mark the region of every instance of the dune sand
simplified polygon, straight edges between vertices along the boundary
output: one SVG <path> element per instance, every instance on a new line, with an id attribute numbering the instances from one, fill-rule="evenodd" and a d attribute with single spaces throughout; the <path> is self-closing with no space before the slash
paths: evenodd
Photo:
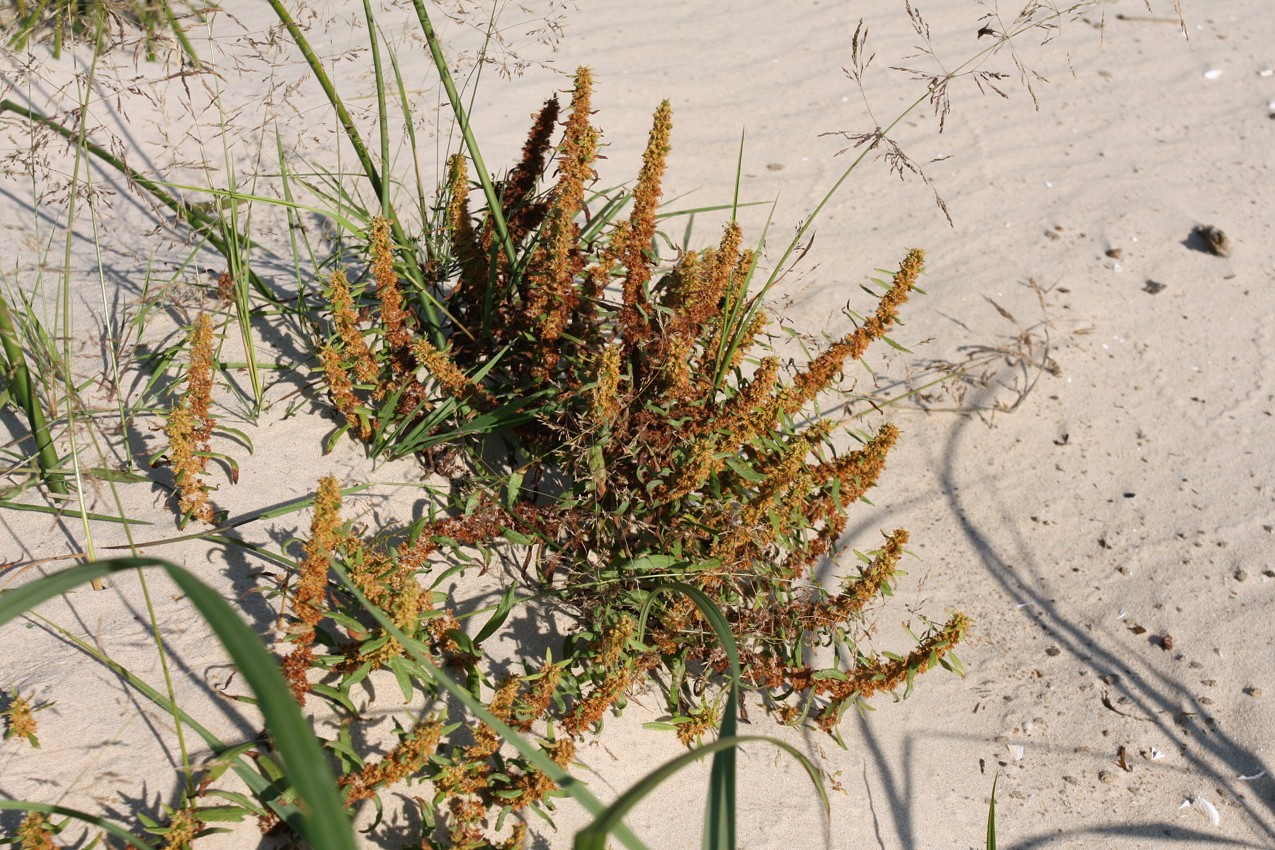
<path id="1" fill-rule="evenodd" d="M 981 848 L 994 776 L 1001 847 L 1275 847 L 1275 782 L 1267 746 L 1275 737 L 1272 630 L 1275 354 L 1275 19 L 1261 0 L 1185 4 L 1190 40 L 1182 38 L 1171 11 L 1125 0 L 1066 25 L 1050 46 L 1025 39 L 1019 58 L 1050 81 L 1034 81 L 1038 111 L 1007 53 L 988 62 L 1010 100 L 957 80 L 944 133 L 924 108 L 890 132 L 931 183 L 873 161 L 856 174 L 823 212 L 810 253 L 772 296 L 785 324 L 812 335 L 844 333 L 862 281 L 915 245 L 928 251 L 927 294 L 908 307 L 899 339 L 916 352 L 873 361 L 897 378 L 923 361 L 984 362 L 975 381 L 885 411 L 904 433 L 878 490 L 851 514 L 850 545 L 870 549 L 883 528 L 909 527 L 916 556 L 879 625 L 886 649 L 912 611 L 964 610 L 977 624 L 960 655 L 969 674 L 928 673 L 905 702 L 877 699 L 872 713 L 843 721 L 844 750 L 822 733 L 778 728 L 754 709 L 747 731 L 776 735 L 815 756 L 836 781 L 826 818 L 799 767 L 771 747 L 748 747 L 741 756 L 740 847 Z M 846 139 L 821 133 L 872 131 L 925 91 L 891 64 L 933 70 L 900 4 L 654 2 L 567 9 L 556 51 L 529 34 L 545 10 L 505 12 L 510 45 L 532 64 L 510 80 L 487 68 L 474 103 L 475 126 L 493 168 L 515 159 L 528 116 L 577 64 L 594 68 L 596 120 L 606 137 L 603 185 L 632 178 L 655 104 L 671 100 L 676 122 L 665 195 L 686 208 L 730 202 L 740 144 L 747 232 L 754 238 L 774 206 L 771 246 L 783 244 L 844 168 Z M 269 9 L 254 0 L 235 0 L 195 42 L 223 69 L 219 95 L 198 76 L 187 93 L 173 64 L 134 62 L 126 50 L 115 53 L 117 86 L 93 91 L 93 131 L 123 138 L 134 166 L 198 186 L 224 170 L 221 122 L 234 128 L 227 148 L 240 176 L 268 168 L 276 128 L 295 154 L 336 166 L 335 128 L 314 88 L 284 89 L 306 75 L 285 41 L 268 42 Z M 23 619 L 0 629 L 0 685 L 52 705 L 39 713 L 41 749 L 13 739 L 0 743 L 0 796 L 76 805 L 127 822 L 177 799 L 179 759 L 170 720 L 42 622 Z M 349 440 L 322 454 L 331 423 L 311 409 L 287 417 L 286 379 L 257 423 L 221 414 L 251 436 L 255 452 L 225 444 L 243 467 L 237 486 L 223 481 L 215 500 L 234 517 L 307 495 L 329 470 L 346 482 L 386 482 L 350 500 L 350 512 L 371 525 L 410 518 L 420 474 L 409 462 L 373 468 Z M 179 273 L 183 239 L 112 174 L 98 170 L 100 274 L 88 215 L 72 234 L 73 363 L 79 374 L 101 373 L 103 317 L 137 314 L 147 267 L 156 282 L 191 280 L 211 254 Z M 216 643 L 167 583 L 154 579 L 154 599 L 183 707 L 222 735 L 254 735 L 252 710 L 221 695 L 241 692 Z M 101 593 L 82 588 L 40 612 L 156 684 L 161 680 L 136 578 L 122 576 Z M 21 166 L 3 176 L 4 286 L 32 292 L 40 256 L 62 259 L 64 209 Z M 662 710 L 656 694 L 636 701 L 581 753 L 581 776 L 608 798 L 681 749 L 673 736 L 641 728 Z M 0 510 L 0 582 L 13 585 L 65 566 L 88 542 L 78 522 Z M 143 548 L 198 570 L 268 632 L 278 604 L 256 592 L 270 563 L 198 541 Z M 653 848 L 696 846 L 707 765 L 681 774 L 641 805 L 627 822 Z M 5 95 L 50 110 L 71 104 L 75 60 L 5 54 Z M 936 54 L 949 69 L 979 51 L 980 4 L 950 3 L 923 9 Z M 178 535 L 161 490 L 133 484 L 117 489 L 140 542 Z M 363 43 L 355 5 L 313 4 L 306 22 L 335 59 Z M 147 345 L 172 344 L 199 297 L 179 287 L 148 327 Z M 425 105 L 437 98 L 427 57 L 414 37 L 388 28 Z M 276 550 L 306 528 L 307 515 L 290 514 L 240 528 L 243 538 Z M 262 211 L 260 266 L 288 279 L 284 227 Z M 860 91 L 843 72 L 861 14 L 877 56 Z M 534 847 L 566 847 L 585 814 L 564 801 L 555 832 L 533 817 Z M 141 458 L 163 446 L 156 420 L 138 419 L 130 447 Z M 342 87 L 369 92 L 365 55 L 336 62 Z M 1208 224 L 1226 231 L 1230 256 L 1211 254 L 1193 230 Z M 129 541 L 119 525 L 95 524 L 97 554 Z M 197 847 L 257 846 L 246 825 Z M 712 240 L 722 218 L 698 216 L 693 243 Z M 296 342 L 267 334 L 261 349 L 296 355 Z M 461 68 L 473 33 L 449 25 Z M 70 173 L 65 150 L 46 150 L 54 175 Z M 6 144 L 22 150 L 25 125 L 5 123 Z M 424 149 L 448 144 L 423 117 Z M 114 512 L 111 490 L 100 487 L 94 508 Z M 21 423 L 6 410 L 0 421 L 14 435 Z M 106 460 L 118 463 L 125 449 L 103 446 Z"/>

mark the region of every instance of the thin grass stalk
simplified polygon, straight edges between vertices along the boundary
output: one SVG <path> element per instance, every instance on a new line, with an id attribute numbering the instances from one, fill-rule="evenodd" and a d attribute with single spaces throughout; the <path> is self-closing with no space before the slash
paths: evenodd
<path id="1" fill-rule="evenodd" d="M 416 198 L 420 220 L 424 223 L 430 220 L 430 202 L 426 196 L 421 168 L 420 157 L 416 155 L 418 150 L 417 139 L 414 124 L 410 119 L 411 113 L 407 90 L 397 53 L 390 44 L 388 53 L 394 74 L 396 89 L 400 107 L 405 118 L 403 127 L 408 143 L 408 148 L 412 154 L 411 159 L 415 182 Z M 428 251 L 428 241 L 425 247 Z"/>
<path id="2" fill-rule="evenodd" d="M 195 795 L 194 772 L 185 736 L 185 730 L 168 659 L 148 583 L 144 571 L 138 568 L 137 575 L 144 599 L 146 610 L 164 681 L 184 772 L 186 797 L 190 799 Z M 109 478 L 107 483 L 130 547 L 135 543 L 130 521 L 125 518 L 125 509 L 116 482 Z M 101 589 L 101 580 L 93 580 L 94 589 Z M 95 434 L 91 430 L 90 436 L 97 445 Z M 97 220 L 94 216 L 95 237 Z M 132 555 L 138 554 L 134 546 Z"/>
<path id="3" fill-rule="evenodd" d="M 169 702 L 183 768 L 186 799 L 193 799 L 196 793 L 194 772 L 187 745 L 175 688 L 158 620 L 144 570 L 139 567 L 136 572 L 143 595 L 148 619 L 155 644 Z M 131 529 L 125 526 L 126 531 L 131 539 Z M 122 509 L 117 495 L 117 505 Z"/>
<path id="4" fill-rule="evenodd" d="M 253 415 L 259 414 L 263 402 L 264 390 L 252 335 L 250 294 L 247 286 L 251 265 L 243 256 L 243 251 L 251 249 L 251 242 L 240 237 L 239 216 L 239 199 L 236 193 L 237 178 L 229 147 L 228 134 L 222 133 L 223 159 L 226 165 L 226 178 L 229 191 L 217 220 L 227 250 L 222 252 L 228 264 L 227 272 L 231 275 L 233 300 L 253 396 Z M 225 126 L 225 116 L 221 109 L 220 80 L 214 76 L 217 80 L 215 92 L 220 121 Z"/>
<path id="5" fill-rule="evenodd" d="M 389 195 L 387 183 L 372 160 L 368 149 L 343 102 L 309 42 L 280 0 L 268 0 L 269 4 L 286 28 L 328 99 L 381 205 L 383 215 L 390 221 L 396 245 L 410 245 L 411 241 L 403 228 Z M 429 335 L 434 344 L 441 347 L 445 342 L 439 320 L 439 304 L 436 298 L 426 290 L 414 269 L 414 263 L 407 263 L 408 271 L 418 285 L 421 306 L 425 312 Z"/>
<path id="6" fill-rule="evenodd" d="M 99 145 L 85 139 L 81 140 L 78 133 L 65 127 L 37 111 L 4 98 L 0 103 L 0 114 L 11 112 L 39 125 L 52 130 L 68 141 L 81 146 L 95 157 L 110 166 L 124 176 L 128 182 L 143 189 L 155 200 L 172 211 L 178 219 L 189 223 L 224 257 L 228 249 L 225 240 L 218 234 L 219 218 L 170 194 L 163 185 L 131 170 L 124 162 Z M 273 303 L 277 301 L 266 284 L 254 273 L 250 272 L 250 279 L 254 288 L 264 297 Z"/>
<path id="7" fill-rule="evenodd" d="M 25 412 L 37 449 L 36 457 L 45 485 L 55 494 L 65 496 L 70 495 L 63 476 L 59 471 L 59 460 L 51 439 L 47 422 L 34 389 L 24 354 L 19 343 L 8 304 L 5 298 L 0 293 L 0 344 L 4 348 L 8 384 L 15 398 Z"/>
<path id="8" fill-rule="evenodd" d="M 875 137 L 845 169 L 801 224 L 778 261 L 774 265 L 772 273 L 762 287 L 750 300 L 750 313 L 758 307 L 770 289 L 786 272 L 787 263 L 808 233 L 824 208 L 838 192 L 847 179 L 893 130 L 921 105 L 930 101 L 933 88 L 928 86 L 925 93 L 919 96 L 893 119 L 884 129 L 879 128 L 874 132 Z M 954 79 L 995 51 L 1027 32 L 1040 27 L 1042 23 L 1029 20 L 1018 29 L 1007 32 L 992 44 L 976 53 L 953 70 L 944 75 L 936 86 Z M 1063 11 L 1056 11 L 1044 20 L 1053 20 L 1062 16 Z"/>
<path id="9" fill-rule="evenodd" d="M 77 393 L 72 372 L 72 342 L 76 338 L 71 293 L 71 274 L 77 204 L 79 200 L 79 174 L 82 167 L 86 172 L 86 181 L 91 182 L 92 176 L 84 161 L 90 98 L 94 83 L 97 64 L 103 49 L 104 21 L 99 13 L 94 22 L 95 32 L 94 47 L 78 112 L 79 121 L 67 209 L 67 218 L 63 261 L 61 269 L 61 284 L 58 301 L 62 315 L 62 367 L 66 407 L 68 454 L 75 483 L 75 495 L 79 503 L 86 553 L 90 559 L 95 558 L 93 530 L 87 518 L 88 507 L 85 498 L 76 432 Z M 105 587 L 100 580 L 93 580 L 93 590 L 102 591 Z M 96 215 L 90 201 L 90 214 L 96 232 Z"/>
<path id="10" fill-rule="evenodd" d="M 388 127 L 388 120 L 383 69 L 380 53 L 380 41 L 378 37 L 378 31 L 369 0 L 362 0 L 368 31 L 368 37 L 376 89 L 378 130 L 379 136 L 382 174 L 388 174 L 390 170 Z M 391 211 L 388 205 L 388 191 L 379 198 L 381 205 L 380 215 L 389 219 Z"/>
<path id="11" fill-rule="evenodd" d="M 297 45 L 316 80 L 322 88 L 340 123 L 378 199 L 384 201 L 387 197 L 387 187 L 349 113 L 314 50 L 288 11 L 280 0 L 267 0 Z"/>
<path id="12" fill-rule="evenodd" d="M 291 823 L 296 814 L 295 805 L 283 801 L 273 783 L 251 767 L 243 757 L 244 745 L 230 746 L 160 693 L 125 667 L 112 659 L 96 646 L 85 641 L 53 621 L 32 610 L 27 610 L 24 615 L 43 624 L 101 664 L 160 708 L 170 713 L 201 738 L 216 757 L 224 759 L 239 778 L 264 806 L 279 816 L 281 820 Z"/>
<path id="13" fill-rule="evenodd" d="M 312 268 L 318 268 L 320 264 L 316 257 L 305 228 L 300 226 L 300 218 L 297 213 L 297 207 L 292 189 L 292 181 L 286 159 L 281 135 L 276 124 L 275 130 L 276 152 L 284 202 L 289 223 L 288 232 L 296 282 L 297 312 L 289 315 L 305 315 L 308 310 L 308 289 L 313 277 L 310 273 L 303 272 L 301 264 L 302 251 L 300 249 L 303 244 Z"/>
<path id="14" fill-rule="evenodd" d="M 128 445 L 128 430 L 129 415 L 125 401 L 125 394 L 122 390 L 120 351 L 123 347 L 122 331 L 117 324 L 116 310 L 111 309 L 108 298 L 97 218 L 95 214 L 92 218 L 93 241 L 98 282 L 108 343 L 104 346 L 107 360 L 106 366 L 115 391 L 119 433 L 123 436 L 124 444 Z M 131 464 L 131 452 L 126 450 L 125 454 Z M 146 276 L 149 280 L 149 269 Z"/>
<path id="15" fill-rule="evenodd" d="M 452 111 L 460 128 L 471 160 L 478 175 L 497 237 L 503 250 L 512 264 L 517 256 L 505 218 L 503 208 L 469 123 L 467 114 L 447 65 L 440 42 L 430 20 L 422 0 L 411 0 L 426 39 L 436 68 L 446 91 Z M 279 0 L 269 0 L 273 4 Z"/>
<path id="16" fill-rule="evenodd" d="M 182 51 L 189 59 L 193 69 L 197 71 L 203 70 L 204 66 L 189 40 L 183 27 L 172 10 L 170 3 L 165 1 L 160 4 L 166 21 L 180 44 Z"/>

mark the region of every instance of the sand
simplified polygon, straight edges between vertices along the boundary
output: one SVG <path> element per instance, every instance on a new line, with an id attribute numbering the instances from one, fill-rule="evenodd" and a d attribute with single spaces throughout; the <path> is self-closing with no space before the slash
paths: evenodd
<path id="1" fill-rule="evenodd" d="M 868 162 L 822 212 L 812 250 L 771 298 L 787 325 L 813 335 L 845 332 L 844 304 L 864 306 L 858 285 L 917 245 L 928 252 L 927 294 L 909 306 L 899 338 L 916 353 L 873 361 L 897 377 L 926 359 L 951 362 L 987 355 L 981 381 L 886 411 L 904 433 L 872 501 L 851 513 L 850 544 L 870 549 L 882 529 L 909 527 L 915 553 L 894 603 L 878 616 L 883 644 L 903 642 L 898 623 L 959 608 L 977 623 L 960 655 L 968 675 L 925 675 L 907 701 L 875 700 L 875 711 L 843 722 L 844 750 L 823 733 L 781 729 L 753 710 L 746 732 L 777 735 L 813 755 L 837 782 L 825 817 L 797 764 L 768 746 L 743 751 L 739 811 L 741 848 L 981 848 L 994 776 L 1001 847 L 1275 847 L 1275 779 L 1266 745 L 1275 738 L 1275 696 L 1272 415 L 1275 404 L 1275 18 L 1260 0 L 1186 4 L 1187 42 L 1162 2 L 1153 14 L 1129 0 L 1108 5 L 1103 33 L 1095 16 L 1068 24 L 1051 45 L 1021 44 L 1021 61 L 1050 80 L 1033 82 L 1038 111 L 1007 54 L 989 62 L 1009 100 L 958 80 L 943 135 L 924 108 L 890 132 L 929 179 L 897 178 L 883 161 Z M 546 11 L 507 11 L 511 45 L 532 64 L 510 80 L 485 70 L 473 114 L 489 164 L 515 158 L 528 116 L 575 65 L 591 65 L 598 81 L 594 102 L 607 144 L 603 185 L 631 179 L 655 104 L 671 100 L 676 121 L 665 197 L 686 208 L 730 202 L 742 135 L 745 221 L 754 236 L 774 207 L 770 259 L 844 169 L 846 139 L 824 133 L 872 131 L 925 91 L 892 64 L 931 70 L 900 4 L 785 3 L 687 4 L 663 1 L 566 9 L 556 51 L 525 34 Z M 177 799 L 180 762 L 170 720 L 41 622 L 23 619 L 0 629 L 0 684 L 42 702 L 39 751 L 16 739 L 0 743 L 0 796 L 74 805 L 127 822 Z M 229 399 L 221 414 L 251 436 L 254 452 L 225 443 L 243 471 L 214 495 L 233 517 L 306 496 L 322 472 L 380 485 L 350 500 L 351 512 L 370 524 L 410 518 L 420 473 L 410 462 L 372 467 L 349 440 L 322 454 L 331 423 L 308 407 L 286 417 L 293 376 L 271 390 L 272 407 L 254 423 Z M 221 114 L 237 131 L 228 150 L 240 176 L 253 173 L 256 146 L 273 151 L 275 125 L 291 150 L 334 166 L 334 129 L 312 87 L 279 93 L 305 73 L 285 43 L 265 44 L 269 9 L 254 0 L 233 0 L 214 28 L 223 67 Z M 89 216 L 80 217 L 72 241 L 75 370 L 100 374 L 104 316 L 135 315 L 148 262 L 158 281 L 190 279 L 211 255 L 178 274 L 182 235 L 101 171 L 100 276 Z M 137 164 L 201 186 L 226 163 L 208 79 L 195 77 L 189 96 L 171 65 L 136 63 L 120 52 L 117 85 L 94 93 L 93 131 L 120 134 Z M 226 737 L 254 734 L 252 710 L 221 695 L 242 692 L 215 641 L 162 579 L 151 587 L 183 707 Z M 156 684 L 161 678 L 136 577 L 49 603 L 40 612 Z M 2 178 L 6 290 L 33 291 L 38 257 L 61 263 L 64 211 L 19 167 Z M 608 799 L 681 749 L 672 735 L 642 729 L 662 708 L 654 693 L 639 699 L 582 752 L 581 776 Z M 0 509 L 0 583 L 10 587 L 68 565 L 89 543 L 79 522 Z M 278 604 L 255 591 L 273 566 L 235 550 L 190 543 L 144 547 L 199 571 L 267 632 Z M 696 846 L 707 767 L 678 775 L 627 822 L 653 848 Z M 67 108 L 73 61 L 7 54 L 3 96 Z M 979 5 L 947 3 L 923 9 L 936 52 L 950 68 L 979 50 Z M 117 491 L 143 542 L 179 535 L 160 489 L 130 484 Z M 312 6 L 311 35 L 338 57 L 362 41 L 355 5 Z M 418 39 L 390 28 L 423 104 L 438 98 Z M 860 91 L 844 73 L 858 16 L 867 18 L 875 59 Z M 302 513 L 241 527 L 243 538 L 277 550 L 309 520 Z M 566 847 L 585 815 L 568 801 L 559 804 L 556 833 L 535 818 L 533 847 Z M 151 321 L 147 345 L 172 344 L 198 298 L 178 290 L 178 303 Z M 285 230 L 263 212 L 261 266 L 287 277 Z M 151 420 L 139 420 L 130 447 L 142 459 L 163 444 Z M 369 92 L 365 55 L 342 63 L 341 85 Z M 1192 230 L 1208 224 L 1226 231 L 1230 256 L 1211 254 Z M 198 843 L 202 848 L 257 846 L 251 828 Z M 96 553 L 128 541 L 119 525 L 94 525 Z M 296 341 L 269 334 L 260 342 L 271 358 L 297 354 Z M 248 48 L 247 31 L 266 58 L 235 71 L 227 57 Z M 713 240 L 721 214 L 697 217 L 693 242 Z M 70 173 L 65 150 L 48 149 L 53 173 Z M 6 144 L 23 147 L 22 124 L 5 124 Z M 110 490 L 99 489 L 95 509 L 114 511 Z M 0 426 L 18 434 L 20 420 L 3 411 Z"/>

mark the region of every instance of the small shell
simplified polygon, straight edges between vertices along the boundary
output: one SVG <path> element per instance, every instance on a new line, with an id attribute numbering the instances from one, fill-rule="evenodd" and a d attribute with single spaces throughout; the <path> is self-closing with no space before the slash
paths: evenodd
<path id="1" fill-rule="evenodd" d="M 1220 822 L 1220 814 L 1214 805 L 1210 802 L 1200 797 L 1196 797 L 1193 801 L 1193 806 L 1202 812 L 1209 820 L 1212 825 L 1217 826 Z"/>
<path id="2" fill-rule="evenodd" d="M 1207 70 L 1203 73 L 1203 77 L 1208 80 L 1214 80 L 1220 78 L 1224 73 L 1222 69 L 1218 68 L 1214 68 Z"/>
<path id="3" fill-rule="evenodd" d="M 1179 807 L 1179 810 L 1186 808 L 1195 808 L 1205 815 L 1214 826 L 1219 825 L 1220 821 L 1220 814 L 1214 805 L 1208 801 L 1198 796 L 1186 798 Z"/>

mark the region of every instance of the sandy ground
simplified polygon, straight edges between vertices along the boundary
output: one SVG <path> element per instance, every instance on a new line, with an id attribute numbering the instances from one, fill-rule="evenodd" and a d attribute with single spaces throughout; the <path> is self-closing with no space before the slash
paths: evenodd
<path id="1" fill-rule="evenodd" d="M 929 674 L 906 702 L 879 699 L 867 717 L 846 717 L 843 750 L 825 735 L 775 728 L 755 711 L 748 731 L 779 735 L 817 756 L 836 781 L 830 818 L 822 814 L 799 768 L 772 748 L 749 748 L 741 758 L 740 847 L 981 848 L 994 775 L 1000 847 L 1275 847 L 1275 779 L 1267 747 L 1275 732 L 1272 632 L 1275 358 L 1275 20 L 1262 0 L 1186 4 L 1189 42 L 1163 9 L 1128 1 L 1109 4 L 1102 34 L 1095 18 L 1069 23 L 1051 46 L 1025 40 L 1020 59 L 1051 81 L 1035 83 L 1038 112 L 1006 54 L 984 68 L 1007 72 L 1008 101 L 958 80 L 944 134 L 923 108 L 890 132 L 933 184 L 870 161 L 824 210 L 812 251 L 773 299 L 788 325 L 811 334 L 844 332 L 862 281 L 915 245 L 928 250 L 927 296 L 910 306 L 901 338 L 919 357 L 956 362 L 987 349 L 1029 350 L 1036 367 L 1006 356 L 993 363 L 987 383 L 933 399 L 928 414 L 904 405 L 888 411 L 905 435 L 872 502 L 852 514 L 851 543 L 870 549 L 882 528 L 909 527 L 917 557 L 880 625 L 887 645 L 911 611 L 965 610 L 978 624 L 961 656 L 969 675 Z M 845 167 L 844 139 L 819 134 L 885 126 L 925 88 L 889 65 L 932 69 L 899 3 L 658 3 L 592 3 L 568 12 L 556 54 L 526 34 L 537 16 L 508 11 L 506 33 L 523 56 L 552 62 L 508 81 L 488 70 L 473 112 L 490 165 L 515 157 L 529 113 L 580 63 L 595 69 L 597 119 L 608 143 L 601 182 L 617 184 L 635 173 L 650 113 L 663 97 L 673 101 L 676 127 L 665 195 L 686 208 L 729 201 L 743 131 L 743 199 L 766 202 L 743 216 L 755 235 L 776 199 L 771 247 L 782 244 Z M 45 625 L 29 620 L 0 629 L 0 685 L 53 705 L 39 714 L 42 750 L 13 739 L 0 744 L 0 795 L 81 806 L 125 820 L 175 799 L 178 757 L 169 721 Z M 273 150 L 275 125 L 291 150 L 332 164 L 333 130 L 315 90 L 282 88 L 304 74 L 292 53 L 267 41 L 268 9 L 254 0 L 234 0 L 216 30 L 225 70 L 219 102 L 200 80 L 189 96 L 169 67 L 121 60 L 119 86 L 94 93 L 94 129 L 124 138 L 136 164 L 205 185 L 230 156 L 240 176 L 252 173 L 256 146 Z M 328 423 L 315 415 L 284 417 L 282 402 L 247 429 L 257 451 L 236 450 L 243 476 L 216 495 L 233 516 L 308 495 L 319 473 L 386 483 L 351 503 L 367 522 L 409 517 L 418 473 L 408 463 L 372 469 L 349 442 L 322 456 Z M 183 255 L 179 239 L 110 175 L 95 172 L 96 186 L 117 192 L 100 218 L 101 275 L 86 216 L 73 236 L 76 369 L 100 372 L 103 316 L 135 313 L 148 263 L 166 281 Z M 185 708 L 225 735 L 252 734 L 253 716 L 216 693 L 232 676 L 205 630 L 162 582 L 153 590 Z M 82 589 L 41 612 L 154 682 L 160 679 L 136 579 L 122 577 L 101 594 Z M 1 185 L 7 286 L 32 292 L 36 256 L 62 257 L 61 208 L 17 168 Z M 640 728 L 660 713 L 654 696 L 638 702 L 582 753 L 582 775 L 607 797 L 680 750 L 675 739 Z M 628 820 L 652 848 L 696 845 L 706 768 L 679 775 Z M 264 565 L 233 551 L 186 544 L 146 549 L 202 570 L 263 629 L 274 619 L 272 603 L 251 592 Z M 40 514 L 0 511 L 0 560 L 22 564 L 83 549 L 81 527 Z M 73 62 L 6 55 L 4 96 L 67 106 Z M 921 8 L 945 68 L 980 50 L 978 3 Z M 314 6 L 306 21 L 339 57 L 362 42 L 351 6 Z M 134 533 L 143 541 L 177 535 L 160 493 L 136 485 L 119 491 L 128 515 L 156 523 Z M 874 61 L 862 94 L 843 73 L 857 20 L 867 15 Z M 245 538 L 278 548 L 307 521 L 295 514 L 244 528 Z M 563 801 L 556 833 L 539 824 L 533 847 L 565 847 L 584 814 Z M 416 80 L 433 79 L 416 40 L 389 28 Z M 339 64 L 341 85 L 366 96 L 365 56 Z M 1192 230 L 1206 224 L 1226 231 L 1231 255 L 1211 255 Z M 196 302 L 180 291 L 181 303 L 151 325 L 156 345 Z M 248 47 L 245 31 L 268 60 L 234 71 L 227 57 Z M 142 456 L 161 440 L 141 422 L 130 444 Z M 96 547 L 127 542 L 117 525 L 93 528 Z M 243 831 L 201 843 L 209 848 L 256 846 Z M 721 221 L 707 214 L 696 221 L 695 240 L 708 242 Z M 69 562 L 54 561 L 0 580 L 19 582 Z M 287 276 L 288 264 L 264 249 L 257 262 Z M 223 150 L 220 117 L 239 130 Z M 263 215 L 262 241 L 284 237 Z M 6 144 L 22 146 L 18 125 L 8 124 Z M 951 225 L 933 202 L 937 190 L 951 211 Z M 266 338 L 286 356 L 293 343 Z M 896 357 L 891 375 L 916 362 Z"/>

